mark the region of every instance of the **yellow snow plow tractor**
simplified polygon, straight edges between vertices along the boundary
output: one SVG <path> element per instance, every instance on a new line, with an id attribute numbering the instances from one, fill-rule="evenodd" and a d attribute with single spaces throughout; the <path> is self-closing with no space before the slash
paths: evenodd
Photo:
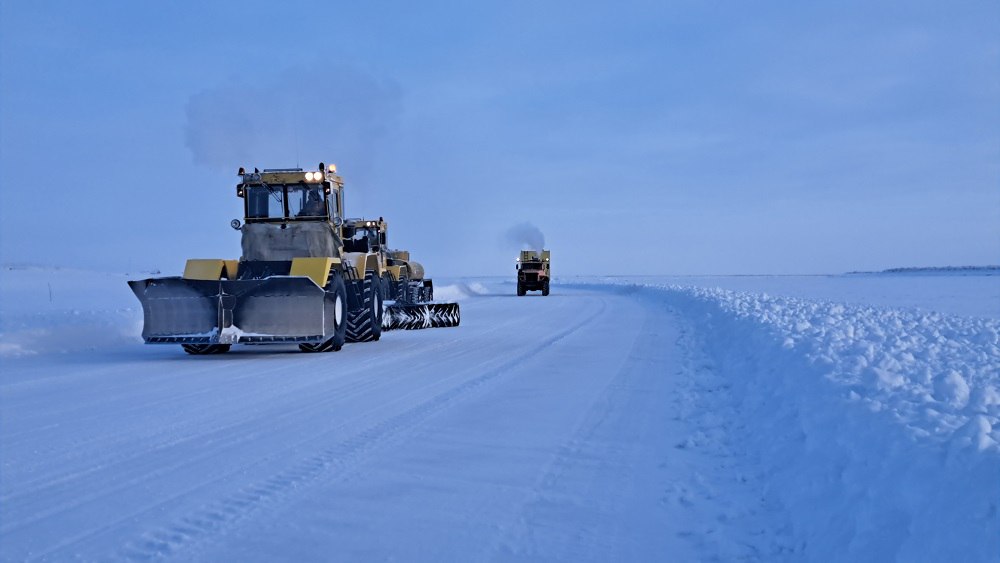
<path id="1" fill-rule="evenodd" d="M 517 296 L 524 296 L 527 291 L 541 290 L 543 296 L 549 295 L 550 281 L 550 251 L 546 250 L 537 251 L 529 250 L 522 250 L 517 260 Z"/>
<path id="2" fill-rule="evenodd" d="M 381 280 L 383 269 L 377 252 L 345 247 L 341 235 L 344 212 L 344 184 L 334 165 L 321 165 L 314 171 L 291 169 L 239 170 L 240 181 L 235 192 L 244 202 L 244 223 L 234 219 L 230 225 L 242 233 L 242 257 L 238 260 L 208 259 L 189 260 L 182 276 L 129 281 L 130 286 L 142 305 L 144 314 L 143 339 L 148 343 L 180 344 L 190 354 L 226 353 L 233 344 L 297 343 L 303 352 L 338 351 L 346 341 L 377 341 L 382 333 L 384 292 Z"/>
<path id="3" fill-rule="evenodd" d="M 378 258 L 384 295 L 387 303 L 383 318 L 383 330 L 458 326 L 461 318 L 458 303 L 433 303 L 433 280 L 424 277 L 424 269 L 421 264 L 410 259 L 409 252 L 401 250 L 390 250 L 387 245 L 387 223 L 381 216 L 378 220 L 358 219 L 347 219 L 342 226 L 342 237 L 346 248 L 374 253 Z"/>

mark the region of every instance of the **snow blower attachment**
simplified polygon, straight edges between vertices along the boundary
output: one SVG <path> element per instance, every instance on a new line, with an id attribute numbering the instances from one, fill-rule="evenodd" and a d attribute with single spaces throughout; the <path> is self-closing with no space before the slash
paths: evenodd
<path id="1" fill-rule="evenodd" d="M 342 237 L 346 248 L 353 250 L 371 252 L 377 256 L 385 298 L 388 302 L 383 315 L 382 330 L 436 328 L 459 326 L 460 321 L 460 309 L 458 303 L 433 303 L 433 281 L 426 277 L 423 266 L 410 258 L 409 252 L 404 250 L 390 250 L 387 245 L 388 229 L 387 223 L 381 216 L 378 220 L 346 219 L 342 227 Z"/>
<path id="2" fill-rule="evenodd" d="M 334 166 L 319 165 L 319 170 L 283 169 L 246 172 L 241 167 L 237 195 L 244 200 L 245 224 L 233 219 L 231 227 L 241 231 L 243 252 L 240 260 L 188 260 L 183 276 L 129 281 L 129 286 L 142 304 L 144 316 L 143 337 L 147 343 L 179 344 L 190 354 L 226 353 L 233 344 L 297 343 L 303 352 L 338 351 L 345 342 L 379 341 L 383 328 L 418 328 L 416 318 L 430 318 L 423 326 L 458 326 L 458 304 L 426 304 L 404 299 L 388 306 L 387 265 L 376 246 L 346 243 L 342 235 L 343 183 Z"/>
<path id="3" fill-rule="evenodd" d="M 443 303 L 403 304 L 398 303 L 387 306 L 383 319 L 383 330 L 389 330 L 400 329 L 411 330 L 427 328 L 441 328 L 458 326 L 460 322 L 460 312 L 458 303 Z"/>

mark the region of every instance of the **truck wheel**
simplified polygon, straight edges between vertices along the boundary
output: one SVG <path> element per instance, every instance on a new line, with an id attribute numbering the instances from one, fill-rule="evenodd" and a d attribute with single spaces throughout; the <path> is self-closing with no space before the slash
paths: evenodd
<path id="1" fill-rule="evenodd" d="M 542 291 L 542 295 L 544 296 L 548 296 L 549 294 L 549 283 L 550 282 L 546 281 L 543 286 Z"/>
<path id="2" fill-rule="evenodd" d="M 196 355 L 204 355 L 224 353 L 230 351 L 231 345 L 229 344 L 182 344 L 183 350 L 189 354 Z"/>
<path id="3" fill-rule="evenodd" d="M 519 296 L 523 296 L 527 293 L 522 283 L 518 282 L 517 287 L 517 295 Z"/>
<path id="4" fill-rule="evenodd" d="M 362 308 L 348 313 L 347 336 L 347 342 L 362 342 L 379 340 L 381 334 L 383 309 L 382 305 L 383 297 L 380 280 L 374 273 L 369 271 L 366 275 L 363 284 Z"/>
<path id="5" fill-rule="evenodd" d="M 345 342 L 348 316 L 346 309 L 347 300 L 346 287 L 340 272 L 333 272 L 325 290 L 329 299 L 333 299 L 333 306 L 334 334 L 325 341 L 317 344 L 305 343 L 299 345 L 299 349 L 304 352 L 320 352 L 339 351 Z"/>

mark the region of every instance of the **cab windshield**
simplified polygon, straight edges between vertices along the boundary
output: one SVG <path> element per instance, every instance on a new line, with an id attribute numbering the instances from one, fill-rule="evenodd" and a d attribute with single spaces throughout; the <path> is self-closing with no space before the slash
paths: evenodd
<path id="1" fill-rule="evenodd" d="M 251 220 L 278 220 L 282 221 L 300 219 L 326 219 L 328 215 L 326 194 L 321 186 L 302 184 L 272 184 L 250 186 L 246 187 L 246 219 Z"/>
<path id="2" fill-rule="evenodd" d="M 297 186 L 288 186 L 287 190 L 288 198 L 288 207 L 291 215 L 297 218 L 326 218 L 327 214 L 327 206 L 322 188 L 314 186 L 295 185 Z"/>
<path id="3" fill-rule="evenodd" d="M 344 229 L 344 239 L 345 251 L 350 252 L 377 252 L 379 249 L 379 238 L 377 228 L 361 227 Z"/>

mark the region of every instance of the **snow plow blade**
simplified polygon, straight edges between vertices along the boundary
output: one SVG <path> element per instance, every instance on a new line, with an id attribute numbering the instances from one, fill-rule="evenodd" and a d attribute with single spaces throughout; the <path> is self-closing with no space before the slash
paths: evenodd
<path id="1" fill-rule="evenodd" d="M 393 330 L 400 329 L 411 330 L 428 328 L 454 327 L 460 325 L 460 309 L 458 303 L 431 303 L 409 304 L 396 303 L 387 306 L 383 315 L 383 330 Z"/>
<path id="2" fill-rule="evenodd" d="M 324 290 L 307 277 L 274 277 L 256 280 L 195 280 L 173 277 L 132 281 L 127 282 L 143 306 L 144 322 L 142 337 L 148 343 L 215 344 L 295 342 L 304 343 L 322 342 L 334 332 L 334 303 Z"/>

